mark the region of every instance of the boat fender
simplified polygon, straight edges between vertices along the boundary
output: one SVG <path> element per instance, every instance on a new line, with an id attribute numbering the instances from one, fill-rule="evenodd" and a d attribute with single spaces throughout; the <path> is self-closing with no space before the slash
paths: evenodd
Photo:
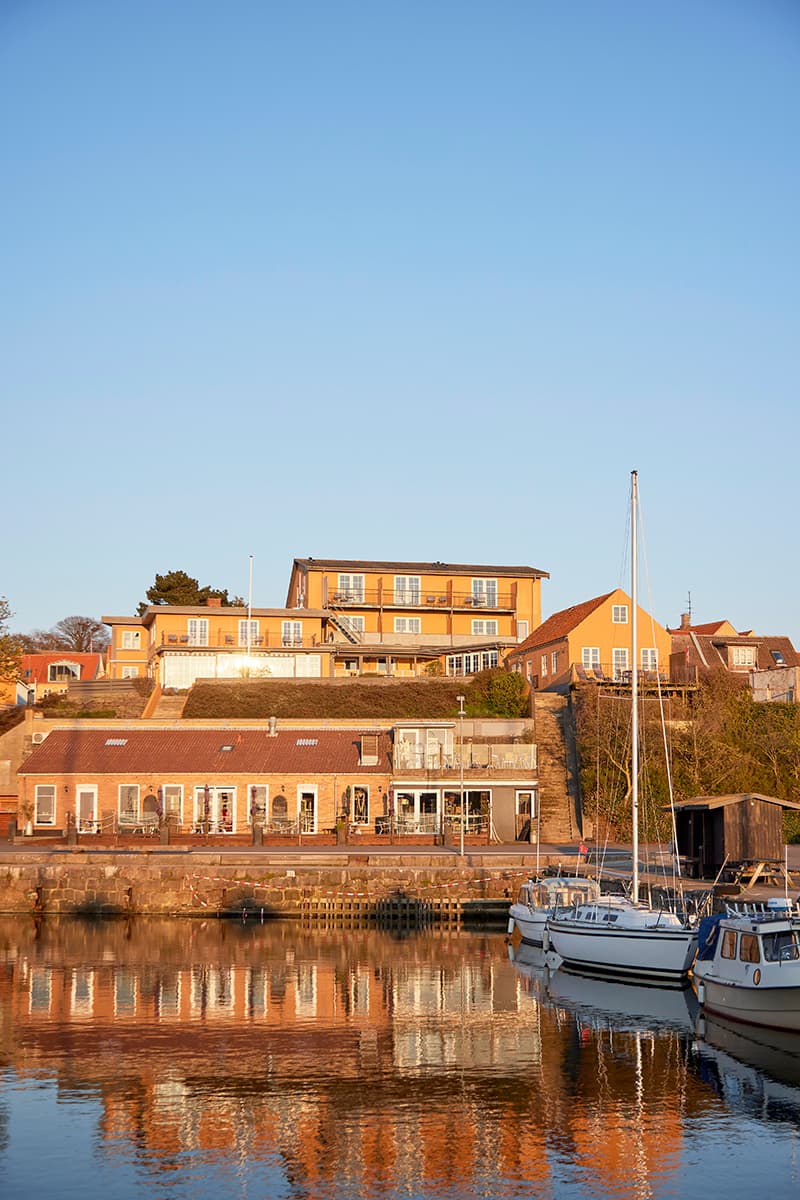
<path id="1" fill-rule="evenodd" d="M 761 972 L 759 968 L 756 968 L 753 974 L 753 982 L 756 986 L 760 983 L 761 977 Z"/>
<path id="2" fill-rule="evenodd" d="M 549 930 L 546 924 L 542 932 L 542 943 L 543 953 L 545 954 L 549 951 L 550 947 L 550 941 Z"/>

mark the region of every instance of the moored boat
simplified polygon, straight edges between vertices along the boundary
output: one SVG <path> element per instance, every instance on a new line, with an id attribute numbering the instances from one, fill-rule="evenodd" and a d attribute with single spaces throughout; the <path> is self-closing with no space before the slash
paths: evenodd
<path id="1" fill-rule="evenodd" d="M 581 876 L 562 876 L 558 875 L 526 880 L 520 887 L 517 899 L 510 907 L 508 930 L 509 936 L 517 930 L 525 943 L 538 947 L 542 946 L 545 925 L 548 919 L 562 909 L 570 908 L 578 904 L 600 899 L 600 886 L 597 880 Z"/>
<path id="2" fill-rule="evenodd" d="M 730 913 L 714 919 L 705 933 L 692 972 L 699 1001 L 705 1012 L 717 1014 L 732 1020 L 773 1029 L 800 1032 L 800 926 L 787 915 L 735 915 Z"/>

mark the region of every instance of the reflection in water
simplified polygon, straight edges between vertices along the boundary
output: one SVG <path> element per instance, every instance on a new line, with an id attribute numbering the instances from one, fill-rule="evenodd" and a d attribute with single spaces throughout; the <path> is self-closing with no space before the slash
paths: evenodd
<path id="1" fill-rule="evenodd" d="M 797 1184 L 793 1144 L 800 1122 L 786 1097 L 800 1092 L 785 1080 L 783 1108 L 737 1111 L 710 1065 L 712 1048 L 697 1039 L 689 993 L 597 983 L 549 971 L 541 958 L 509 955 L 502 936 L 439 931 L 401 939 L 372 930 L 310 930 L 297 923 L 155 921 L 90 923 L 64 920 L 31 924 L 0 920 L 0 1051 L 4 1081 L 0 1113 L 0 1190 L 9 1195 L 85 1196 L 87 1171 L 104 1196 L 239 1196 L 692 1196 L 693 1171 L 703 1168 L 704 1195 L 746 1196 L 756 1161 L 761 1190 L 780 1197 L 786 1183 Z M 747 1146 L 746 1121 L 758 1118 L 745 1169 L 730 1146 Z"/>

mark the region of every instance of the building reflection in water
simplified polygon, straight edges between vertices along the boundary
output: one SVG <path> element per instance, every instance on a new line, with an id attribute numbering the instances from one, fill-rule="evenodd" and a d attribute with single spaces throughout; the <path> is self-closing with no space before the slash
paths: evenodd
<path id="1" fill-rule="evenodd" d="M 373 930 L 310 930 L 297 923 L 158 921 L 113 922 L 45 921 L 39 925 L 0 920 L 0 1053 L 17 1080 L 55 1080 L 61 1096 L 94 1094 L 100 1103 L 100 1136 L 106 1151 L 145 1163 L 152 1176 L 227 1164 L 232 1171 L 270 1165 L 302 1193 L 377 1194 L 436 1191 L 500 1193 L 515 1187 L 546 1196 L 567 1179 L 581 1195 L 650 1195 L 678 1169 L 691 1120 L 725 1112 L 726 1102 L 697 1051 L 693 1014 L 683 993 L 612 991 L 548 971 L 537 961 L 510 961 L 502 936 L 442 931 L 401 939 Z"/>

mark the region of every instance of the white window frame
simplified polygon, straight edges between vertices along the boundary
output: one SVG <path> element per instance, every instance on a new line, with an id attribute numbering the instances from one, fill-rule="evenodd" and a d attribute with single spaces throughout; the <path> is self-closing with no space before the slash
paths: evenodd
<path id="1" fill-rule="evenodd" d="M 495 619 L 472 619 L 472 634 L 479 636 L 498 636 L 498 621 Z"/>
<path id="2" fill-rule="evenodd" d="M 364 616 L 346 613 L 340 613 L 338 618 L 342 624 L 346 623 L 351 632 L 362 634 L 365 629 Z"/>
<path id="3" fill-rule="evenodd" d="M 53 683 L 68 683 L 72 680 L 78 680 L 80 677 L 80 668 L 78 665 L 65 660 L 48 664 L 48 682 Z"/>
<path id="4" fill-rule="evenodd" d="M 141 630 L 122 630 L 121 648 L 127 650 L 137 650 L 141 648 Z"/>
<path id="5" fill-rule="evenodd" d="M 238 622 L 238 647 L 246 647 L 258 644 L 260 625 L 259 620 L 253 619 L 241 618 Z M 248 641 L 248 624 L 250 637 Z"/>
<path id="6" fill-rule="evenodd" d="M 517 620 L 517 636 L 518 642 L 523 642 L 528 637 L 529 631 L 529 622 L 526 620 Z"/>
<path id="7" fill-rule="evenodd" d="M 56 815 L 57 793 L 57 789 L 56 785 L 50 784 L 37 784 L 35 788 L 34 811 L 34 824 L 39 825 L 55 825 Z M 49 799 L 51 803 L 51 814 L 49 820 L 42 810 L 42 803 L 45 799 L 45 793 L 50 793 Z"/>
<path id="8" fill-rule="evenodd" d="M 340 574 L 338 577 L 338 595 L 343 599 L 358 603 L 364 603 L 365 587 L 365 578 L 364 574 Z"/>
<path id="9" fill-rule="evenodd" d="M 612 674 L 614 679 L 618 680 L 630 670 L 630 659 L 628 647 L 618 647 L 612 649 Z"/>
<path id="10" fill-rule="evenodd" d="M 540 655 L 540 676 L 545 679 L 548 675 L 548 657 L 546 652 Z"/>
<path id="11" fill-rule="evenodd" d="M 421 634 L 421 618 L 417 617 L 394 617 L 394 632 L 400 634 Z"/>
<path id="12" fill-rule="evenodd" d="M 473 605 L 483 607 L 497 607 L 498 591 L 496 578 L 478 579 L 473 578 L 471 582 L 471 587 L 472 601 Z"/>
<path id="13" fill-rule="evenodd" d="M 755 647 L 745 646 L 734 646 L 732 649 L 732 662 L 733 666 L 742 667 L 754 667 L 756 663 Z"/>
<path id="14" fill-rule="evenodd" d="M 126 679 L 139 678 L 139 667 L 136 665 L 123 665 L 121 669 L 121 678 Z"/>
<path id="15" fill-rule="evenodd" d="M 612 606 L 612 623 L 617 624 L 627 624 L 629 619 L 629 609 L 627 604 L 617 604 Z"/>
<path id="16" fill-rule="evenodd" d="M 207 618 L 189 618 L 187 622 L 187 633 L 190 645 L 203 646 L 208 646 L 208 627 L 209 623 Z"/>
<path id="17" fill-rule="evenodd" d="M 183 824 L 184 788 L 182 784 L 167 783 L 162 786 L 162 796 L 163 816 L 166 821 L 171 816 L 176 816 L 179 824 Z M 177 809 L 168 802 L 169 798 L 168 793 L 177 794 L 178 800 Z"/>
<path id="18" fill-rule="evenodd" d="M 555 650 L 551 652 L 551 674 L 555 676 L 558 672 L 558 659 L 559 651 Z"/>
<path id="19" fill-rule="evenodd" d="M 657 648 L 645 647 L 640 647 L 640 662 L 642 671 L 658 671 L 658 652 Z"/>
<path id="20" fill-rule="evenodd" d="M 282 645 L 291 647 L 296 646 L 302 646 L 303 642 L 302 625 L 302 621 L 288 620 L 283 620 L 281 636 Z"/>
<path id="21" fill-rule="evenodd" d="M 317 784 L 298 784 L 296 788 L 296 816 L 298 829 L 303 833 L 316 833 L 318 830 L 319 816 L 319 790 Z M 302 828 L 302 823 L 301 801 L 303 793 L 307 793 L 313 796 L 313 820 L 311 828 Z"/>
<path id="22" fill-rule="evenodd" d="M 394 576 L 394 604 L 399 605 L 406 605 L 419 606 L 421 602 L 421 576 Z"/>
<path id="23" fill-rule="evenodd" d="M 592 670 L 596 667 L 600 667 L 600 651 L 599 647 L 581 647 L 581 656 L 582 666 L 586 669 Z"/>
<path id="24" fill-rule="evenodd" d="M 77 784 L 75 788 L 75 815 L 76 825 L 78 832 L 95 832 L 98 827 L 98 789 L 97 785 L 85 784 Z M 93 800 L 92 805 L 92 814 L 87 823 L 83 823 L 81 817 L 79 809 L 79 801 L 80 795 L 85 792 L 92 795 Z"/>
<path id="25" fill-rule="evenodd" d="M 140 816 L 141 788 L 139 784 L 125 783 L 119 783 L 118 788 L 117 812 L 120 820 L 124 818 L 133 821 L 138 821 Z M 130 791 L 131 794 L 135 793 L 135 803 L 133 807 L 123 810 L 123 789 Z"/>

